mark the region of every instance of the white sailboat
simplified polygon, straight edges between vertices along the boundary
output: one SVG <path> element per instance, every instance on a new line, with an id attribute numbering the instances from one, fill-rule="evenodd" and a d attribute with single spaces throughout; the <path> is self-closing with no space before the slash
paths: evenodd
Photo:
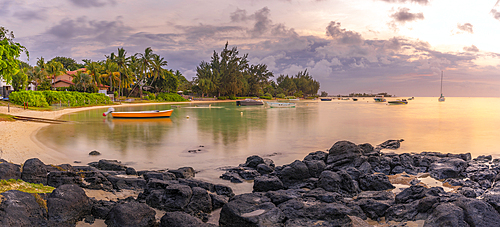
<path id="1" fill-rule="evenodd" d="M 443 76 L 443 72 L 442 70 L 441 79 L 441 95 L 438 100 L 440 102 L 444 102 L 445 101 L 445 97 L 443 95 L 442 88 Z"/>

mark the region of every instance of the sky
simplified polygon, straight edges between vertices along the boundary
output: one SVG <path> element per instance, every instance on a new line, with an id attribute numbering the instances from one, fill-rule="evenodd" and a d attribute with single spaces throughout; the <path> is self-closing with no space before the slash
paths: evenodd
<path id="1" fill-rule="evenodd" d="M 40 56 L 47 60 L 57 56 L 71 57 L 81 63 L 81 59 L 104 60 L 106 56 L 123 46 L 129 55 L 143 52 L 148 46 L 168 61 L 167 68 L 181 71 L 188 80 L 196 76 L 196 67 L 203 61 L 209 61 L 213 51 L 221 52 L 226 42 L 238 48 L 240 55 L 247 53 L 251 64 L 266 64 L 276 77 L 280 75 L 295 75 L 300 71 L 306 70 L 321 84 L 320 91 L 326 91 L 331 95 L 355 93 L 374 93 L 385 92 L 399 96 L 440 96 L 441 71 L 443 75 L 443 92 L 445 96 L 470 97 L 500 97 L 500 0 L 295 0 L 193 0 L 171 1 L 147 0 L 136 1 L 128 0 L 0 0 L 0 25 L 14 32 L 15 40 L 26 47 L 30 54 L 29 63 L 33 65 Z"/>

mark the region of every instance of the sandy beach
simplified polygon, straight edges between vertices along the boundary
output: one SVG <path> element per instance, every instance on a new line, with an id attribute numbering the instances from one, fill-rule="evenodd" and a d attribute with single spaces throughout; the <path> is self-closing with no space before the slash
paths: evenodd
<path id="1" fill-rule="evenodd" d="M 16 163 L 24 163 L 25 160 L 32 158 L 38 158 L 45 163 L 58 164 L 71 163 L 73 160 L 63 154 L 44 145 L 35 139 L 35 134 L 42 128 L 50 124 L 44 123 L 17 121 L 10 122 L 0 121 L 0 158 Z M 18 116 L 32 117 L 50 119 L 57 119 L 66 114 L 93 109 L 97 109 L 101 108 L 104 110 L 110 107 L 124 106 L 141 105 L 176 104 L 185 104 L 223 102 L 230 102 L 235 100 L 222 100 L 220 101 L 194 101 L 185 103 L 173 102 L 151 103 L 132 103 L 109 106 L 99 106 L 71 108 L 53 111 L 45 111 L 23 110 L 25 109 L 10 106 L 10 113 L 7 106 L 0 106 L 0 113 Z"/>

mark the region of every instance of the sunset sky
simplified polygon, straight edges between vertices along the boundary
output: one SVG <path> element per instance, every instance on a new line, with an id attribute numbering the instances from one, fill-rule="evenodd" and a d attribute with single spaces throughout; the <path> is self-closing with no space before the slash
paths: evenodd
<path id="1" fill-rule="evenodd" d="M 56 56 L 72 57 L 80 63 L 82 59 L 102 60 L 120 47 L 124 47 L 129 54 L 144 52 L 145 48 L 150 47 L 167 60 L 169 69 L 179 70 L 189 79 L 196 75 L 196 67 L 203 60 L 207 62 L 215 49 L 218 53 L 228 41 L 230 46 L 237 46 L 241 54 L 248 53 L 251 64 L 266 63 L 276 77 L 282 74 L 292 75 L 307 69 L 313 77 L 321 83 L 320 91 L 325 91 L 332 95 L 356 92 L 365 93 L 386 92 L 400 96 L 439 96 L 440 74 L 444 71 L 444 95 L 465 97 L 484 96 L 500 96 L 500 0 L 323 0 L 207 0 L 160 1 L 146 0 L 136 1 L 114 0 L 0 0 L 0 25 L 14 32 L 16 41 L 27 47 L 30 53 L 30 64 L 34 64 L 39 56 L 49 60 Z"/>

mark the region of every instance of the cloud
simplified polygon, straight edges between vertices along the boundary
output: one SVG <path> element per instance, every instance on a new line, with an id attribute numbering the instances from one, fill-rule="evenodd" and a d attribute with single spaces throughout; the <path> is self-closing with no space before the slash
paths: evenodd
<path id="1" fill-rule="evenodd" d="M 469 52 L 479 52 L 479 49 L 474 45 L 473 45 L 469 47 L 463 47 L 463 50 Z"/>
<path id="2" fill-rule="evenodd" d="M 226 35 L 232 32 L 245 30 L 243 27 L 237 26 L 216 26 L 210 25 L 200 24 L 196 26 L 175 26 L 175 27 L 184 31 L 184 35 L 183 33 L 182 36 L 186 37 L 186 40 L 191 42 L 195 41 L 199 41 L 207 39 L 211 39 L 220 40 L 227 39 L 231 36 Z"/>
<path id="3" fill-rule="evenodd" d="M 493 16 L 495 19 L 500 20 L 500 11 L 495 10 L 497 9 L 492 9 L 490 12 Z"/>
<path id="4" fill-rule="evenodd" d="M 113 21 L 101 21 L 89 20 L 85 17 L 80 17 L 74 20 L 68 18 L 61 20 L 59 24 L 55 25 L 48 29 L 46 33 L 54 36 L 60 39 L 66 40 L 78 38 L 79 39 L 90 40 L 108 44 L 114 41 L 118 40 L 126 35 L 131 31 L 130 27 L 124 25 L 120 17 Z"/>
<path id="5" fill-rule="evenodd" d="M 260 36 L 265 33 L 269 30 L 272 24 L 272 22 L 269 18 L 270 16 L 270 12 L 269 8 L 265 7 L 253 14 L 254 21 L 255 20 L 256 21 L 254 25 L 253 29 L 249 30 L 249 31 L 252 36 L 252 37 L 256 37 Z"/>
<path id="6" fill-rule="evenodd" d="M 230 18 L 231 18 L 231 22 L 243 22 L 249 19 L 246 14 L 247 14 L 246 10 L 237 9 L 235 12 L 231 13 Z"/>
<path id="7" fill-rule="evenodd" d="M 45 11 L 41 10 L 18 10 L 12 15 L 15 17 L 21 20 L 26 21 L 41 20 L 45 20 L 47 17 Z"/>
<path id="8" fill-rule="evenodd" d="M 69 0 L 71 3 L 77 6 L 85 8 L 98 7 L 102 7 L 108 4 L 112 4 L 112 5 L 116 4 L 116 1 L 114 0 L 105 0 L 104 2 L 100 0 Z"/>
<path id="9" fill-rule="evenodd" d="M 412 13 L 408 12 L 411 10 L 408 8 L 404 7 L 402 8 L 398 8 L 399 11 L 398 11 L 390 16 L 390 17 L 394 19 L 394 21 L 399 23 L 401 24 L 405 24 L 406 22 L 410 22 L 418 20 L 422 20 L 425 18 L 424 17 L 423 13 Z"/>
<path id="10" fill-rule="evenodd" d="M 429 0 L 380 0 L 382 1 L 390 3 L 404 3 L 408 2 L 415 3 L 423 5 L 427 5 L 429 2 Z"/>
<path id="11" fill-rule="evenodd" d="M 340 22 L 331 21 L 327 27 L 326 30 L 326 34 L 334 39 L 340 43 L 345 44 L 359 44 L 363 43 L 363 39 L 359 33 L 340 28 L 341 24 Z"/>
<path id="12" fill-rule="evenodd" d="M 457 28 L 462 31 L 467 32 L 471 34 L 473 34 L 473 25 L 469 23 L 465 23 L 463 24 L 457 24 Z"/>

